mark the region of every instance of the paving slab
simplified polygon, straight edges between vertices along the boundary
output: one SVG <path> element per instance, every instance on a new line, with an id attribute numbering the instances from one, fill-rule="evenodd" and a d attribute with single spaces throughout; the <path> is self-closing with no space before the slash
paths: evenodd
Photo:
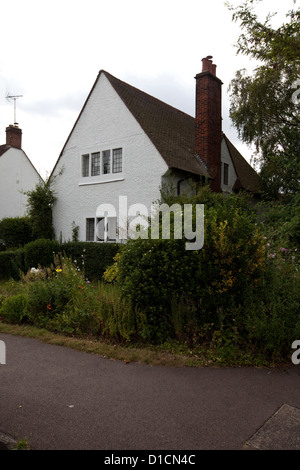
<path id="1" fill-rule="evenodd" d="M 245 443 L 245 448 L 261 450 L 300 450 L 300 409 L 290 405 L 284 404 L 272 415 L 270 419 L 266 421 L 262 427 Z"/>

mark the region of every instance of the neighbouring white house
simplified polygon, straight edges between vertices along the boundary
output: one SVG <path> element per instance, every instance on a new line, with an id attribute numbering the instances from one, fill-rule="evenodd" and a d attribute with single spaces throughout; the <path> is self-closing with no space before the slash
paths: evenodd
<path id="1" fill-rule="evenodd" d="M 71 240 L 73 225 L 79 227 L 79 239 L 85 241 L 118 241 L 118 228 L 122 222 L 118 219 L 120 195 L 126 202 L 127 207 L 137 214 L 141 205 L 147 206 L 150 214 L 151 204 L 160 198 L 160 189 L 163 183 L 171 181 L 179 194 L 186 190 L 190 179 L 200 186 L 208 180 L 213 191 L 226 192 L 242 190 L 259 193 L 259 179 L 257 174 L 223 133 L 221 126 L 221 81 L 216 75 L 216 68 L 210 56 L 202 60 L 202 72 L 196 76 L 196 117 L 191 116 L 165 103 L 101 70 L 69 135 L 51 174 L 57 199 L 53 209 L 53 219 L 56 237 L 62 240 Z M 116 210 L 116 215 L 99 211 L 99 205 L 111 204 Z M 106 230 L 113 225 L 117 230 Z"/>
<path id="2" fill-rule="evenodd" d="M 20 217 L 24 216 L 27 210 L 27 197 L 24 193 L 33 189 L 42 179 L 30 160 L 26 154 L 22 149 L 22 131 L 17 124 L 9 125 L 6 129 L 6 144 L 0 146 L 0 220 L 7 217 Z"/>

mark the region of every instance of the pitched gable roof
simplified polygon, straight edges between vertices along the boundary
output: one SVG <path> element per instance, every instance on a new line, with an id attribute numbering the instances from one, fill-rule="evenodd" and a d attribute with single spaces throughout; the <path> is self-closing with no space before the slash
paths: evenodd
<path id="1" fill-rule="evenodd" d="M 0 157 L 8 150 L 10 149 L 8 148 L 12 148 L 8 145 L 4 144 L 5 145 L 0 145 Z"/>
<path id="2" fill-rule="evenodd" d="M 5 154 L 8 150 L 12 149 L 16 149 L 16 148 L 11 146 L 12 145 L 4 144 L 2 145 L 0 145 L 0 157 Z M 17 149 L 18 150 L 22 152 L 34 170 L 37 174 L 41 181 L 43 181 L 43 179 L 31 161 L 24 151 L 24 150 L 21 149 Z"/>
<path id="3" fill-rule="evenodd" d="M 195 149 L 195 118 L 128 84 L 113 76 L 108 72 L 101 70 L 68 137 L 51 174 L 53 173 L 60 158 L 80 117 L 96 86 L 101 74 L 105 75 L 112 86 L 157 149 L 169 168 L 179 169 L 190 173 L 210 178 L 210 176 L 204 163 L 196 156 Z M 259 191 L 259 177 L 255 171 L 238 151 L 223 133 L 235 168 L 237 178 L 235 189 L 244 189 L 255 193 Z"/>
<path id="4" fill-rule="evenodd" d="M 122 100 L 133 115 L 159 152 L 169 167 L 186 171 L 191 173 L 208 177 L 209 176 L 204 165 L 199 162 L 195 155 L 195 119 L 191 116 L 128 84 L 114 77 L 107 72 L 102 71 Z"/>
<path id="5" fill-rule="evenodd" d="M 223 134 L 225 140 L 237 175 L 237 179 L 233 188 L 237 190 L 242 189 L 249 191 L 253 193 L 260 193 L 260 180 L 258 175 L 256 172 L 235 147 L 226 136 L 227 135 Z"/>

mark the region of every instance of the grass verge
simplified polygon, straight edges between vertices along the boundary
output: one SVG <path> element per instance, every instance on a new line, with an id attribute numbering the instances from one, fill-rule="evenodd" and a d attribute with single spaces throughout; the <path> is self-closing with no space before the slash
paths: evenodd
<path id="1" fill-rule="evenodd" d="M 0 322 L 0 333 L 15 335 L 36 339 L 49 344 L 62 346 L 89 353 L 98 355 L 104 358 L 123 361 L 126 363 L 135 362 L 155 366 L 182 367 L 215 367 L 226 366 L 237 367 L 244 366 L 267 367 L 273 367 L 285 365 L 267 361 L 261 356 L 247 352 L 237 351 L 232 357 L 224 356 L 220 350 L 208 347 L 196 348 L 191 348 L 175 341 L 166 343 L 162 345 L 126 344 L 120 344 L 111 342 L 107 340 L 87 337 L 76 337 L 66 336 L 48 331 L 48 330 L 29 325 L 15 325 Z"/>

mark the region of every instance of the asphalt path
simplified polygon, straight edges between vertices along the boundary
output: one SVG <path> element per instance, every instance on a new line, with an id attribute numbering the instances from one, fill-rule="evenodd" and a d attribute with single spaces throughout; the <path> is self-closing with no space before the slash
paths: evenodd
<path id="1" fill-rule="evenodd" d="M 284 404 L 300 409 L 300 365 L 283 369 L 237 368 L 185 368 L 160 367 L 117 361 L 59 346 L 50 345 L 37 340 L 10 335 L 0 334 L 0 339 L 6 344 L 6 364 L 0 364 L 0 431 L 17 439 L 27 439 L 33 450 L 221 450 L 241 450 L 254 433 Z"/>

